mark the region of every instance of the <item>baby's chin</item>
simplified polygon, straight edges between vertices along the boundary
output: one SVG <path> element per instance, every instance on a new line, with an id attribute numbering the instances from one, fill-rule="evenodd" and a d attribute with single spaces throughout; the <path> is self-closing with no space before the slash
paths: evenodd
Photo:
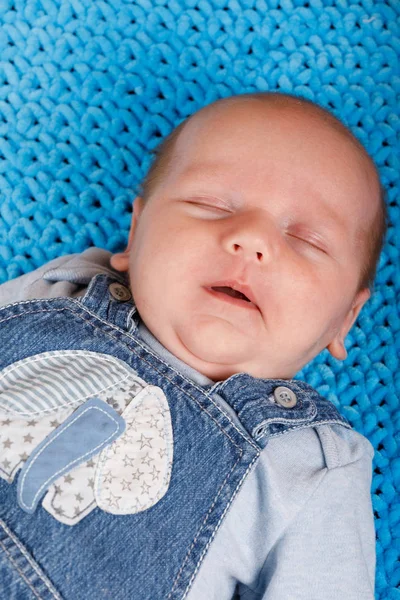
<path id="1" fill-rule="evenodd" d="M 215 381 L 226 379 L 235 373 L 244 372 L 260 377 L 254 374 L 260 370 L 260 365 L 251 363 L 251 353 L 254 349 L 254 342 L 243 339 L 243 334 L 224 323 L 222 327 L 190 327 L 184 326 L 175 328 L 174 339 L 169 340 L 170 344 L 169 350 L 181 360 L 204 375 Z"/>

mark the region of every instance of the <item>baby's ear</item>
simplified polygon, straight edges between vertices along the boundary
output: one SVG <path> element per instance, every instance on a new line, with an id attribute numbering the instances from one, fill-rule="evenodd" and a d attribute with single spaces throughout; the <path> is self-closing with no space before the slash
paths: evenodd
<path id="1" fill-rule="evenodd" d="M 347 335 L 357 318 L 363 306 L 369 298 L 371 294 L 369 288 L 365 288 L 358 292 L 350 309 L 345 318 L 339 331 L 327 347 L 332 356 L 339 360 L 345 360 L 347 357 L 347 353 L 344 342 Z"/>
<path id="2" fill-rule="evenodd" d="M 138 219 L 143 209 L 144 205 L 143 199 L 138 195 L 133 202 L 132 218 L 127 247 L 124 252 L 120 253 L 113 254 L 110 259 L 110 265 L 116 270 L 124 272 L 129 270 L 129 257 L 132 243 L 135 231 L 137 225 Z"/>

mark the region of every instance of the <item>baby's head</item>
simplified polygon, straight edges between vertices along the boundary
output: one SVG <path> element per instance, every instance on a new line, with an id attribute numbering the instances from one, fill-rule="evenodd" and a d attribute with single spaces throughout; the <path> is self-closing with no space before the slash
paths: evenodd
<path id="1" fill-rule="evenodd" d="M 235 373 L 246 372 L 256 377 L 289 379 L 326 347 L 336 359 L 346 359 L 345 337 L 368 298 L 385 233 L 386 219 L 382 189 L 373 162 L 355 137 L 332 115 L 308 101 L 281 94 L 259 93 L 220 100 L 202 109 L 179 126 L 165 141 L 143 184 L 143 194 L 134 200 L 131 230 L 126 252 L 112 255 L 111 264 L 115 269 L 128 272 L 132 291 L 139 314 L 150 331 L 175 356 L 213 380 L 223 380 Z M 223 286 L 240 290 L 253 301 L 237 300 L 223 291 L 211 290 Z"/>

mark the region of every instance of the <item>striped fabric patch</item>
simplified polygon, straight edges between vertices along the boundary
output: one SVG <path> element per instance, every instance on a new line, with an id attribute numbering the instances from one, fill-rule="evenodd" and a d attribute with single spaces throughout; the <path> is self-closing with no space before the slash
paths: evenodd
<path id="1" fill-rule="evenodd" d="M 106 391 L 111 388 L 117 383 L 121 384 L 126 379 L 132 378 L 135 372 L 122 361 L 112 356 L 96 352 L 76 350 L 46 352 L 26 358 L 6 367 L 0 374 L 0 410 L 7 414 L 30 417 L 41 414 L 49 414 L 64 408 L 74 406 L 83 402 L 90 397 Z"/>

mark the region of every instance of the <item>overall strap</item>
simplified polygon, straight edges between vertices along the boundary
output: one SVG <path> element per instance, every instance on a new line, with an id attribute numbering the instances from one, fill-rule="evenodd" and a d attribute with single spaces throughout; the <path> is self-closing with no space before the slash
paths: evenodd
<path id="1" fill-rule="evenodd" d="M 342 416 L 333 404 L 322 396 L 308 384 L 302 381 L 274 379 L 259 379 L 245 373 L 239 373 L 222 382 L 218 382 L 210 389 L 210 393 L 216 392 L 234 409 L 243 425 L 254 439 L 261 447 L 265 447 L 269 439 L 293 430 L 325 424 L 338 424 L 351 429 L 350 424 L 346 418 Z"/>

